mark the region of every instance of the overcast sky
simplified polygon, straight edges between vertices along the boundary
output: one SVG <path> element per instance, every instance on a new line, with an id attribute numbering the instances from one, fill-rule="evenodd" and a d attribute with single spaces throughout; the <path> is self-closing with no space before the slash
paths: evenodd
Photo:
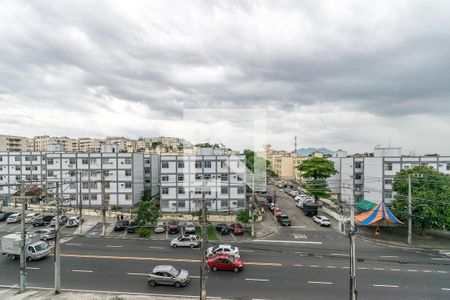
<path id="1" fill-rule="evenodd" d="M 47 134 L 77 137 L 86 136 L 101 137 L 115 135 L 134 137 L 163 135 L 183 137 L 195 141 L 221 142 L 236 148 L 248 147 L 241 135 L 246 118 L 266 121 L 267 139 L 275 148 L 294 150 L 294 136 L 298 137 L 299 147 L 316 146 L 360 152 L 371 151 L 376 144 L 402 146 L 405 152 L 450 154 L 450 1 L 228 1 L 15 1 L 1 0 L 0 8 L 0 133 L 29 136 Z M 196 109 L 216 110 L 216 114 L 197 114 L 198 120 L 185 113 Z"/>

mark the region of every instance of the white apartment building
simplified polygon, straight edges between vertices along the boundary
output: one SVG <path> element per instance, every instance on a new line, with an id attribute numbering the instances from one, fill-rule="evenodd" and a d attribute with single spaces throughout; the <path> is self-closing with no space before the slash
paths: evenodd
<path id="1" fill-rule="evenodd" d="M 152 195 L 158 194 L 158 175 L 159 159 L 154 155 L 145 155 L 141 153 L 86 153 L 64 152 L 59 153 L 53 152 L 0 152 L 0 195 L 10 196 L 16 192 L 19 185 L 23 180 L 27 184 L 32 184 L 44 188 L 49 196 L 54 195 L 57 181 L 62 189 L 63 198 L 67 200 L 66 205 L 77 206 L 81 198 L 85 207 L 99 207 L 103 206 L 102 191 L 102 184 L 104 184 L 105 199 L 110 206 L 115 205 L 123 207 L 129 207 L 135 205 L 140 199 L 143 189 L 152 189 Z"/>
<path id="2" fill-rule="evenodd" d="M 101 148 L 101 145 L 104 144 L 104 141 L 100 139 L 86 138 L 79 138 L 77 141 L 77 150 L 75 151 L 88 153 L 91 152 L 100 152 Z"/>
<path id="3" fill-rule="evenodd" d="M 339 194 L 342 201 L 349 202 L 351 194 L 351 185 L 355 189 L 354 193 L 355 201 L 367 200 L 375 203 L 384 202 L 388 204 L 392 203 L 395 194 L 392 189 L 393 179 L 396 173 L 403 169 L 406 169 L 421 165 L 428 166 L 433 168 L 445 174 L 450 174 L 450 156 L 401 156 L 401 148 L 381 148 L 377 147 L 374 152 L 374 157 L 347 157 L 346 151 L 340 151 L 333 157 L 328 159 L 334 162 L 338 173 L 328 178 L 328 184 L 332 192 Z"/>
<path id="4" fill-rule="evenodd" d="M 202 206 L 201 200 L 205 198 L 207 205 L 208 212 L 225 213 L 230 213 L 244 209 L 246 206 L 246 191 L 245 178 L 246 174 L 245 155 L 226 155 L 223 149 L 204 149 L 199 150 L 195 155 L 161 155 L 160 160 L 160 204 L 162 212 L 194 212 L 199 210 Z"/>
<path id="5" fill-rule="evenodd" d="M 64 145 L 64 150 L 70 152 L 77 151 L 77 139 L 72 139 L 68 137 L 52 137 L 47 135 L 45 136 L 36 136 L 28 140 L 29 145 L 28 150 L 31 151 L 42 152 L 51 151 L 55 145 Z"/>
<path id="6" fill-rule="evenodd" d="M 28 138 L 24 137 L 7 135 L 0 135 L 0 151 L 26 151 L 28 150 L 28 146 L 27 142 Z"/>

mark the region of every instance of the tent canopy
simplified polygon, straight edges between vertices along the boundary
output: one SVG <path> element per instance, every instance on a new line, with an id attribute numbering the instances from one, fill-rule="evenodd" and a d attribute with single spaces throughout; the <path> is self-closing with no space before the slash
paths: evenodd
<path id="1" fill-rule="evenodd" d="M 402 222 L 396 218 L 383 202 L 380 202 L 378 205 L 369 211 L 355 216 L 355 219 L 362 223 L 364 225 L 369 225 L 384 219 L 389 222 L 399 224 L 403 224 L 403 222 Z"/>
<path id="2" fill-rule="evenodd" d="M 356 208 L 366 211 L 373 209 L 377 204 L 373 202 L 367 200 L 363 200 L 356 203 Z"/>

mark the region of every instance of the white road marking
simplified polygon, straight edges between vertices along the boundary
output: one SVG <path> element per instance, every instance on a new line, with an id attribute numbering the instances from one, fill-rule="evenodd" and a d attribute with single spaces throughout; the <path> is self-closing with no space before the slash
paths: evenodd
<path id="1" fill-rule="evenodd" d="M 298 241 L 280 240 L 254 240 L 254 242 L 260 242 L 277 243 L 285 243 L 302 244 L 322 244 L 322 242 L 304 241 Z"/>
<path id="2" fill-rule="evenodd" d="M 382 271 L 385 269 L 383 268 L 373 268 L 373 270 Z"/>
<path id="3" fill-rule="evenodd" d="M 71 246 L 82 246 L 82 244 L 78 243 L 66 243 L 66 245 Z"/>
<path id="4" fill-rule="evenodd" d="M 343 269 L 349 269 L 351 267 L 345 266 L 343 267 L 341 268 Z"/>
<path id="5" fill-rule="evenodd" d="M 406 270 L 409 272 L 416 272 L 419 270 L 411 269 Z"/>
<path id="6" fill-rule="evenodd" d="M 26 267 L 26 269 L 33 270 L 40 270 L 40 268 L 38 267 Z"/>
<path id="7" fill-rule="evenodd" d="M 356 269 L 361 270 L 368 270 L 368 268 L 366 267 L 359 267 Z"/>
<path id="8" fill-rule="evenodd" d="M 307 283 L 312 284 L 316 284 L 331 285 L 335 283 L 331 282 L 327 282 L 311 281 L 307 281 Z"/>
<path id="9" fill-rule="evenodd" d="M 441 290 L 450 291 L 450 288 L 441 288 Z"/>
<path id="10" fill-rule="evenodd" d="M 433 272 L 430 270 L 422 270 L 422 272 L 429 273 Z"/>
<path id="11" fill-rule="evenodd" d="M 294 264 L 295 267 L 303 267 L 303 265 L 301 264 Z"/>
<path id="12" fill-rule="evenodd" d="M 380 256 L 380 258 L 397 258 L 400 256 Z"/>
<path id="13" fill-rule="evenodd" d="M 265 279 L 251 278 L 245 278 L 246 281 L 253 281 L 262 282 L 266 282 L 270 281 L 269 279 Z"/>
<path id="14" fill-rule="evenodd" d="M 400 269 L 395 269 L 391 268 L 390 271 L 400 271 Z"/>
<path id="15" fill-rule="evenodd" d="M 146 276 L 149 274 L 143 273 L 139 273 L 127 272 L 127 275 L 142 276 Z"/>
<path id="16" fill-rule="evenodd" d="M 298 225 L 296 226 L 290 226 L 290 228 L 306 228 L 306 226 Z"/>
<path id="17" fill-rule="evenodd" d="M 333 253 L 330 255 L 334 256 L 338 256 L 349 257 L 349 256 L 350 255 L 346 254 Z"/>
<path id="18" fill-rule="evenodd" d="M 448 272 L 446 271 L 438 271 L 436 272 L 446 274 Z"/>
<path id="19" fill-rule="evenodd" d="M 151 246 L 147 247 L 150 249 L 159 249 L 162 250 L 167 248 L 165 247 Z"/>
<path id="20" fill-rule="evenodd" d="M 316 265 L 310 265 L 310 267 L 318 268 L 320 266 Z"/>
<path id="21" fill-rule="evenodd" d="M 373 284 L 374 287 L 385 287 L 396 288 L 400 287 L 397 285 L 389 285 L 377 284 Z"/>
<path id="22" fill-rule="evenodd" d="M 337 267 L 335 266 L 326 266 L 326 268 L 335 269 Z"/>
<path id="23" fill-rule="evenodd" d="M 90 270 L 82 270 L 74 269 L 76 270 L 72 270 L 72 272 L 78 272 L 87 273 L 91 273 L 94 271 Z"/>
<path id="24" fill-rule="evenodd" d="M 450 261 L 450 258 L 431 258 L 431 260 L 448 261 Z"/>
<path id="25" fill-rule="evenodd" d="M 252 253 L 256 251 L 252 250 L 247 250 L 239 249 L 239 252 L 243 252 Z"/>
<path id="26" fill-rule="evenodd" d="M 200 276 L 192 275 L 190 275 L 190 278 L 196 279 L 200 279 Z"/>
<path id="27" fill-rule="evenodd" d="M 106 245 L 106 247 L 111 248 L 121 248 L 124 246 L 120 245 Z"/>

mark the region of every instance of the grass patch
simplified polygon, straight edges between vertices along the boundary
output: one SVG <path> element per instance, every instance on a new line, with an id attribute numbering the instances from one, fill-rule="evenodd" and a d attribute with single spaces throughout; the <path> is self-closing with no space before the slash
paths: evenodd
<path id="1" fill-rule="evenodd" d="M 217 232 L 214 227 L 208 227 L 208 231 L 207 232 L 208 236 L 208 240 L 218 240 L 217 233 Z M 196 226 L 196 234 L 201 237 L 202 237 L 202 231 L 200 226 Z"/>

